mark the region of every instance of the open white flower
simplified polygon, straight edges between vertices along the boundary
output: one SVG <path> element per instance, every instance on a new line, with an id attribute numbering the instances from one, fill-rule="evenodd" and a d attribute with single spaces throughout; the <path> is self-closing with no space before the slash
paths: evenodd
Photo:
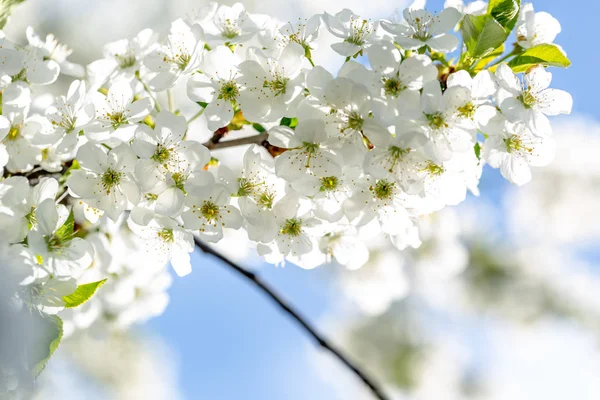
<path id="1" fill-rule="evenodd" d="M 240 94 L 239 101 L 245 117 L 248 121 L 261 122 L 274 122 L 289 114 L 290 108 L 299 97 L 303 90 L 304 77 L 301 73 L 302 61 L 305 52 L 301 45 L 296 43 L 290 43 L 282 51 L 277 59 L 268 57 L 258 49 L 252 49 L 247 60 L 239 65 L 240 74 L 239 81 L 246 89 Z"/>
<path id="2" fill-rule="evenodd" d="M 552 43 L 556 37 L 561 31 L 561 27 L 559 22 L 547 12 L 535 12 L 532 3 L 526 3 L 521 5 L 519 19 L 515 28 L 518 44 L 525 49 L 539 45 Z"/>
<path id="3" fill-rule="evenodd" d="M 378 221 L 382 231 L 390 235 L 397 235 L 405 231 L 414 225 L 411 215 L 406 208 L 407 201 L 407 196 L 396 182 L 382 179 L 366 181 L 344 204 L 345 214 L 353 225 L 358 227 L 366 225 L 374 219 Z"/>
<path id="4" fill-rule="evenodd" d="M 216 130 L 229 124 L 234 115 L 234 109 L 237 103 L 240 93 L 241 87 L 237 79 L 239 75 L 239 70 L 238 66 L 240 61 L 227 46 L 218 46 L 205 55 L 202 66 L 202 72 L 196 72 L 188 82 L 188 96 L 194 101 L 202 103 L 205 108 L 204 115 L 207 120 L 207 126 L 212 131 Z"/>
<path id="5" fill-rule="evenodd" d="M 333 16 L 325 12 L 322 17 L 326 27 L 332 34 L 343 41 L 331 45 L 332 49 L 339 54 L 346 57 L 351 57 L 356 55 L 369 46 L 374 38 L 377 25 L 355 14 L 350 9 L 344 9 Z"/>
<path id="6" fill-rule="evenodd" d="M 30 25 L 26 30 L 26 36 L 29 42 L 29 46 L 34 47 L 40 50 L 46 59 L 53 60 L 59 65 L 61 73 L 78 78 L 83 78 L 85 74 L 85 70 L 82 65 L 76 64 L 69 61 L 67 59 L 73 51 L 65 45 L 58 42 L 58 41 L 53 34 L 48 34 L 44 40 L 38 36 Z"/>
<path id="7" fill-rule="evenodd" d="M 268 263 L 281 264 L 286 260 L 306 269 L 312 269 L 322 263 L 322 256 L 319 251 L 317 239 L 317 230 L 321 223 L 305 206 L 301 206 L 301 202 L 297 193 L 291 191 L 274 207 L 273 211 L 278 227 L 278 233 L 272 242 L 258 245 L 257 249 L 259 254 L 264 256 Z"/>
<path id="8" fill-rule="evenodd" d="M 122 142 L 131 140 L 137 127 L 136 123 L 140 121 L 148 115 L 152 108 L 152 101 L 148 98 L 144 98 L 134 101 L 134 93 L 129 82 L 120 79 L 111 85 L 106 96 L 100 93 L 94 93 L 93 99 L 96 117 L 94 123 L 89 124 L 84 132 L 91 140 L 104 143 L 110 146 L 115 146 Z"/>
<path id="9" fill-rule="evenodd" d="M 529 70 L 524 76 L 523 81 L 516 76 L 508 65 L 502 63 L 495 72 L 500 88 L 497 95 L 500 108 L 508 120 L 512 122 L 524 122 L 531 131 L 538 135 L 551 135 L 551 127 L 547 117 L 562 114 L 570 114 L 573 102 L 571 95 L 563 90 L 549 88 L 553 75 L 542 66 L 537 66 Z"/>
<path id="10" fill-rule="evenodd" d="M 415 119 L 417 129 L 420 129 L 433 144 L 432 149 L 435 157 L 444 160 L 450 160 L 455 152 L 462 153 L 472 150 L 475 140 L 476 130 L 473 124 L 456 114 L 456 96 L 461 102 L 468 101 L 468 89 L 461 86 L 457 86 L 458 91 L 452 90 L 443 94 L 438 81 L 433 81 L 424 86 L 421 98 L 421 115 Z M 405 124 L 404 129 L 416 129 L 409 124 Z M 458 89 L 464 93 L 459 93 Z"/>
<path id="11" fill-rule="evenodd" d="M 259 27 L 246 11 L 243 3 L 236 3 L 231 6 L 218 4 L 214 2 L 211 2 L 200 10 L 192 21 L 202 26 L 205 39 L 210 47 L 222 45 L 237 44 L 248 42 L 259 31 Z"/>
<path id="12" fill-rule="evenodd" d="M 166 43 L 145 58 L 144 63 L 150 70 L 156 73 L 149 83 L 150 87 L 157 91 L 162 91 L 172 88 L 180 78 L 189 75 L 199 67 L 201 61 L 204 48 L 201 29 L 198 25 L 189 26 L 182 19 L 178 19 L 171 24 L 171 28 Z"/>
<path id="13" fill-rule="evenodd" d="M 6 169 L 12 172 L 23 172 L 30 171 L 33 167 L 41 158 L 41 154 L 38 149 L 54 143 L 57 139 L 57 134 L 49 120 L 39 115 L 26 116 L 27 109 L 14 112 L 10 112 L 5 115 L 0 116 L 0 139 L 5 148 L 8 155 L 8 160 L 6 163 Z M 0 145 L 0 165 L 2 162 L 3 152 Z"/>
<path id="14" fill-rule="evenodd" d="M 75 196 L 82 199 L 88 204 L 105 212 L 108 217 L 116 221 L 125 210 L 130 209 L 140 201 L 140 191 L 133 174 L 137 159 L 134 153 L 126 143 L 107 151 L 104 147 L 91 143 L 87 143 L 78 150 L 77 157 L 81 168 L 73 171 L 67 182 L 70 192 Z"/>
<path id="15" fill-rule="evenodd" d="M 277 126 L 269 130 L 269 142 L 274 145 L 288 150 L 278 157 L 275 162 L 276 172 L 279 177 L 292 181 L 302 178 L 308 173 L 318 177 L 335 176 L 341 173 L 342 158 L 336 152 L 327 147 L 326 141 L 327 137 L 324 121 L 316 119 L 300 122 L 295 130 L 284 126 Z"/>
<path id="16" fill-rule="evenodd" d="M 81 130 L 85 129 L 95 116 L 95 109 L 93 104 L 87 101 L 86 96 L 86 86 L 84 81 L 75 80 L 71 84 L 66 96 L 60 96 L 56 98 L 53 106 L 47 109 L 47 115 L 58 132 L 63 132 L 62 136 L 56 144 L 56 151 L 60 154 L 70 154 L 74 151 L 78 141 L 78 136 Z"/>
<path id="17" fill-rule="evenodd" d="M 44 50 L 36 47 L 29 46 L 18 50 L 22 53 L 23 69 L 15 76 L 13 76 L 13 81 L 22 80 L 34 85 L 48 85 L 55 82 L 60 72 L 60 67 L 56 61 L 47 58 Z"/>
<path id="18" fill-rule="evenodd" d="M 403 14 L 404 20 L 397 18 L 395 22 L 381 21 L 382 28 L 394 35 L 396 41 L 403 49 L 414 50 L 427 46 L 435 51 L 444 52 L 450 52 L 456 49 L 459 43 L 457 37 L 452 34 L 446 33 L 453 29 L 461 18 L 460 12 L 454 8 L 445 8 L 445 9 L 437 15 L 432 14 L 423 9 L 414 9 L 408 8 L 404 10 Z"/>
<path id="19" fill-rule="evenodd" d="M 128 221 L 128 225 L 132 231 L 145 241 L 145 245 L 157 258 L 156 262 L 163 264 L 170 262 L 178 276 L 184 276 L 191 273 L 190 254 L 194 249 L 194 244 L 193 235 L 188 231 L 182 228 L 176 221 L 171 218 L 158 216 L 145 226 L 137 224 L 130 219 Z"/>
<path id="20" fill-rule="evenodd" d="M 492 168 L 500 168 L 503 177 L 515 184 L 520 186 L 530 181 L 531 177 L 530 166 L 544 166 L 549 164 L 554 157 L 556 145 L 554 139 L 547 137 L 540 137 L 532 134 L 526 126 L 522 123 L 511 124 L 507 122 L 507 130 L 491 136 L 486 140 L 484 148 L 484 155 L 487 162 Z"/>
<path id="21" fill-rule="evenodd" d="M 67 278 L 71 277 L 78 278 L 83 272 L 85 268 L 89 267 L 93 260 L 93 247 L 84 239 L 75 237 L 73 227 L 73 220 L 69 218 L 69 213 L 64 206 L 55 204 L 54 199 L 46 199 L 40 203 L 36 210 L 37 229 L 30 231 L 27 237 L 27 251 L 32 255 L 32 259 L 36 261 L 38 268 L 46 272 L 49 276 Z"/>
<path id="22" fill-rule="evenodd" d="M 103 48 L 103 54 L 104 58 L 97 60 L 87 66 L 87 72 L 93 88 L 101 85 L 109 79 L 113 80 L 118 80 L 123 79 L 130 82 L 136 77 L 135 73 L 141 69 L 143 59 L 154 50 L 156 46 L 157 34 L 150 29 L 144 29 L 137 34 L 133 39 L 123 39 L 108 43 Z"/>
<path id="23" fill-rule="evenodd" d="M 303 22 L 298 22 L 296 25 L 289 22 L 279 29 L 279 33 L 282 37 L 281 39 L 284 45 L 291 43 L 296 43 L 301 45 L 304 50 L 304 54 L 312 63 L 312 56 L 311 51 L 315 49 L 320 27 L 321 23 L 321 15 L 316 14 Z"/>
<path id="24" fill-rule="evenodd" d="M 466 70 L 461 70 L 450 75 L 447 80 L 447 88 L 444 94 L 450 107 L 454 110 L 455 116 L 463 122 L 470 123 L 480 131 L 485 132 L 490 129 L 496 129 L 490 125 L 498 122 L 498 111 L 491 101 L 491 97 L 497 92 L 497 85 L 493 75 L 487 70 L 481 71 L 472 78 Z"/>
<path id="25" fill-rule="evenodd" d="M 186 228 L 194 231 L 204 240 L 211 242 L 217 242 L 223 238 L 223 228 L 238 229 L 241 227 L 243 220 L 239 210 L 231 204 L 231 196 L 224 185 L 214 183 L 214 181 L 203 186 L 196 187 L 186 198 L 186 205 L 190 208 L 182 214 L 182 219 Z"/>

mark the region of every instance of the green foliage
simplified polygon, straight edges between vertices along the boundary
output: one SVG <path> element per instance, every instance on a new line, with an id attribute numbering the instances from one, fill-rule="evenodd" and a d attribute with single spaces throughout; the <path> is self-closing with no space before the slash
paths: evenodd
<path id="1" fill-rule="evenodd" d="M 75 291 L 71 294 L 67 296 L 63 296 L 63 300 L 65 301 L 65 308 L 72 308 L 77 307 L 83 304 L 91 298 L 95 293 L 108 279 L 105 279 L 100 281 L 94 282 L 87 284 L 79 285 Z"/>
<path id="2" fill-rule="evenodd" d="M 501 56 L 504 52 L 505 47 L 503 43 L 502 45 L 486 56 L 481 58 L 475 65 L 474 70 L 476 72 L 478 72 L 484 69 L 491 62 L 495 59 Z"/>
<path id="3" fill-rule="evenodd" d="M 491 16 L 487 15 L 476 16 L 470 15 L 466 15 L 463 20 L 461 26 L 461 30 L 466 48 L 471 58 L 478 59 L 489 55 L 496 49 L 503 45 L 506 40 L 508 35 L 502 25 Z"/>
<path id="4" fill-rule="evenodd" d="M 207 102 L 195 102 L 203 108 L 206 108 L 208 104 Z"/>
<path id="5" fill-rule="evenodd" d="M 63 225 L 57 230 L 54 236 L 62 242 L 69 240 L 74 236 L 74 215 L 72 210 L 67 219 Z"/>
<path id="6" fill-rule="evenodd" d="M 488 7 L 488 15 L 492 16 L 501 26 L 505 28 L 507 35 L 512 31 L 518 19 L 520 4 L 520 0 L 490 0 Z"/>
<path id="7" fill-rule="evenodd" d="M 252 125 L 254 129 L 260 133 L 266 132 L 266 130 L 262 125 L 257 123 L 253 123 Z"/>
<path id="8" fill-rule="evenodd" d="M 523 72 L 536 65 L 551 66 L 561 67 L 565 68 L 571 65 L 570 61 L 563 50 L 559 46 L 552 44 L 542 44 L 528 49 L 511 60 L 508 64 L 516 73 Z"/>
<path id="9" fill-rule="evenodd" d="M 39 349 L 39 353 L 34 351 L 33 353 L 41 355 L 43 358 L 34 365 L 32 371 L 34 376 L 37 377 L 43 371 L 49 360 L 60 344 L 63 334 L 63 320 L 57 316 L 51 315 L 53 316 L 48 316 L 41 319 L 43 327 L 42 331 L 43 335 L 42 340 L 38 341 Z"/>
<path id="10" fill-rule="evenodd" d="M 298 122 L 298 119 L 294 117 L 292 118 L 287 117 L 283 117 L 280 122 L 280 125 L 285 126 L 287 126 L 293 129 L 297 126 Z"/>
<path id="11" fill-rule="evenodd" d="M 0 29 L 3 29 L 11 13 L 11 11 L 12 7 L 23 2 L 25 0 L 0 0 Z"/>
<path id="12" fill-rule="evenodd" d="M 481 147 L 479 142 L 477 142 L 474 146 L 474 151 L 476 156 L 478 160 L 481 160 Z"/>

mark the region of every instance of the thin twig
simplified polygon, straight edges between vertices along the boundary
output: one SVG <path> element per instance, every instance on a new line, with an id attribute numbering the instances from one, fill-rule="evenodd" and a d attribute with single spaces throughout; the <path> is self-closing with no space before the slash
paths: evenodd
<path id="1" fill-rule="evenodd" d="M 331 353 L 341 362 L 353 372 L 372 392 L 375 398 L 382 400 L 388 400 L 388 397 L 383 393 L 382 389 L 340 351 L 319 334 L 313 326 L 268 285 L 259 277 L 254 273 L 243 268 L 197 238 L 195 238 L 196 246 L 206 253 L 211 255 L 220 260 L 234 271 L 245 278 L 249 281 L 264 294 L 268 297 L 284 312 L 297 322 L 317 344 Z"/>
<path id="2" fill-rule="evenodd" d="M 187 122 L 188 125 L 192 122 L 198 118 L 204 113 L 205 109 L 206 108 L 201 108 L 195 115 L 190 118 Z"/>
<path id="3" fill-rule="evenodd" d="M 219 149 L 233 147 L 250 144 L 259 144 L 263 142 L 268 139 L 268 134 L 265 132 L 260 134 L 231 140 L 215 142 L 210 140 L 203 144 L 210 150 L 214 150 Z"/>
<path id="4" fill-rule="evenodd" d="M 135 71 L 135 75 L 137 79 L 142 85 L 145 90 L 151 99 L 153 100 L 156 111 L 159 112 L 161 111 L 161 107 L 157 99 L 154 95 L 148 84 L 143 81 L 140 76 L 139 71 Z"/>
<path id="5" fill-rule="evenodd" d="M 171 89 L 167 90 L 168 105 L 169 109 L 170 112 L 173 113 L 175 112 L 175 106 L 173 94 Z"/>

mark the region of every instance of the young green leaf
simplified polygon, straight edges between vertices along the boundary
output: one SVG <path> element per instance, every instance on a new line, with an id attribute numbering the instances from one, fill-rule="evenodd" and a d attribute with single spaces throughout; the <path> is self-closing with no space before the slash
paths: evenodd
<path id="1" fill-rule="evenodd" d="M 520 4 L 520 0 L 490 0 L 488 7 L 488 14 L 492 16 L 499 24 L 505 28 L 507 33 L 510 33 L 514 27 L 518 19 Z"/>
<path id="2" fill-rule="evenodd" d="M 294 117 L 292 118 L 287 117 L 283 117 L 280 122 L 280 125 L 285 126 L 287 126 L 293 129 L 298 123 L 298 119 Z"/>
<path id="3" fill-rule="evenodd" d="M 552 44 L 541 44 L 528 49 L 513 59 L 507 64 L 517 73 L 526 71 L 533 66 L 540 64 L 546 66 L 553 66 L 566 68 L 570 66 L 571 64 L 564 51 L 559 46 Z"/>
<path id="4" fill-rule="evenodd" d="M 507 38 L 507 34 L 504 28 L 492 17 L 488 15 L 475 16 L 466 14 L 461 25 L 461 30 L 467 50 L 471 57 L 477 59 L 484 57 L 490 54 L 504 43 Z"/>
<path id="5" fill-rule="evenodd" d="M 74 216 L 73 211 L 71 211 L 67 219 L 63 225 L 56 231 L 55 236 L 61 240 L 59 241 L 64 241 L 68 240 L 72 238 L 74 233 Z"/>
<path id="6" fill-rule="evenodd" d="M 495 59 L 501 56 L 504 52 L 505 47 L 503 43 L 502 45 L 486 56 L 480 59 L 476 64 L 474 70 L 476 72 L 478 72 L 482 70 L 491 62 Z"/>
<path id="7" fill-rule="evenodd" d="M 40 349 L 40 354 L 44 355 L 42 359 L 33 365 L 33 376 L 36 377 L 43 371 L 47 363 L 58 347 L 61 341 L 63 334 L 63 320 L 57 316 L 53 315 L 43 317 L 41 320 L 43 324 L 43 333 L 44 339 L 39 344 L 44 347 Z M 37 354 L 39 353 L 35 352 L 33 353 Z"/>
<path id="8" fill-rule="evenodd" d="M 65 308 L 73 308 L 78 306 L 84 303 L 90 299 L 95 293 L 108 279 L 105 279 L 100 281 L 94 282 L 87 284 L 79 285 L 75 291 L 71 294 L 67 296 L 63 296 L 63 300 L 65 301 Z"/>

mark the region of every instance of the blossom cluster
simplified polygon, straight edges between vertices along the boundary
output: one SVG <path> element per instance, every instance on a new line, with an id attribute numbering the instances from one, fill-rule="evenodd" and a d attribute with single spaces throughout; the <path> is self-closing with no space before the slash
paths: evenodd
<path id="1" fill-rule="evenodd" d="M 231 230 L 243 229 L 261 257 L 274 265 L 288 261 L 306 269 L 333 261 L 356 270 L 368 260 L 367 239 L 389 240 L 399 250 L 420 245 L 418 218 L 462 202 L 469 191 L 475 194 L 485 164 L 500 169 L 503 177 L 520 186 L 531 179 L 530 166 L 543 166 L 551 161 L 555 147 L 548 116 L 570 113 L 573 99 L 566 91 L 549 88 L 552 76 L 546 67 L 569 65 L 562 48 L 552 43 L 561 27 L 548 13 L 535 12 L 529 4 L 513 10 L 512 22 L 499 18 L 492 7 L 474 12 L 449 6 L 435 15 L 414 5 L 387 20 L 375 21 L 362 18 L 347 9 L 285 24 L 267 16 L 248 13 L 241 4 L 225 6 L 212 3 L 189 18 L 174 21 L 165 38 L 146 28 L 133 38 L 106 44 L 102 58 L 84 67 L 67 61 L 71 51 L 49 34 L 44 40 L 29 27 L 25 46 L 0 37 L 0 84 L 2 88 L 2 112 L 0 118 L 0 166 L 5 170 L 0 185 L 0 236 L 9 266 L 23 290 L 25 302 L 47 314 L 61 311 L 86 282 L 97 287 L 108 277 L 105 293 L 85 316 L 102 314 L 125 325 L 165 308 L 164 290 L 171 284 L 163 268 L 169 261 L 178 275 L 188 275 L 195 237 L 216 244 Z M 312 60 L 318 37 L 325 30 L 334 38 L 330 48 L 344 64 L 335 75 Z M 246 144 L 240 169 L 217 160 L 219 150 Z M 55 83 L 61 73 L 75 78 L 64 95 L 53 97 L 43 87 Z M 515 50 L 503 55 L 504 43 L 514 26 L 516 34 Z M 159 300 L 138 301 L 146 290 L 159 294 Z M 488 25 L 503 33 L 490 43 Z M 182 111 L 191 107 L 201 110 L 188 118 Z M 227 138 L 237 130 L 243 138 Z M 128 255 L 111 260 L 112 253 Z"/>

